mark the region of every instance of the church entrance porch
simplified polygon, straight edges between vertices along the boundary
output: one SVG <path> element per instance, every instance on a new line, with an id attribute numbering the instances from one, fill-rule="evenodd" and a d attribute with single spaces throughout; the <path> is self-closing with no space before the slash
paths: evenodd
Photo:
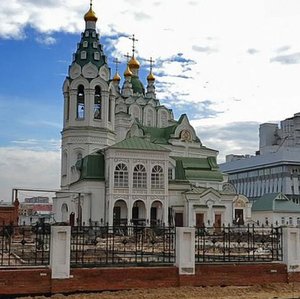
<path id="1" fill-rule="evenodd" d="M 161 202 L 159 201 L 154 201 L 151 206 L 150 215 L 150 226 L 153 227 L 162 225 L 164 221 L 163 220 L 163 207 Z"/>
<path id="2" fill-rule="evenodd" d="M 113 225 L 116 226 L 123 225 L 127 225 L 128 217 L 128 210 L 126 202 L 123 200 L 119 200 L 115 202 L 113 210 Z"/>
<path id="3" fill-rule="evenodd" d="M 138 200 L 134 202 L 132 208 L 132 217 L 131 221 L 133 225 L 146 225 L 146 208 L 145 204 L 142 200 Z"/>

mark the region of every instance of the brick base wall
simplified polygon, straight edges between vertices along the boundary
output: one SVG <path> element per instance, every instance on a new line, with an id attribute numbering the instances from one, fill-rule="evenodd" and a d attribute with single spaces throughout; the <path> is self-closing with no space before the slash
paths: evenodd
<path id="1" fill-rule="evenodd" d="M 286 265 L 282 264 L 225 264 L 211 265 L 205 264 L 207 265 L 196 265 L 195 276 L 179 276 L 181 286 L 210 286 L 249 285 L 259 284 L 278 283 L 283 283 L 287 282 L 287 270 Z"/>
<path id="2" fill-rule="evenodd" d="M 156 267 L 114 268 L 71 269 L 71 279 L 51 279 L 51 271 L 47 269 L 0 270 L 0 296 L 23 294 L 21 295 L 38 294 L 62 293 L 85 292 L 112 290 L 117 290 L 143 288 L 152 288 L 184 286 L 242 285 L 264 284 L 271 283 L 286 283 L 292 279 L 300 282 L 300 274 L 295 273 L 290 275 L 290 279 L 288 278 L 286 265 L 282 264 L 255 264 L 197 265 L 195 275 L 179 276 L 177 267 Z"/>
<path id="3" fill-rule="evenodd" d="M 141 268 L 137 267 L 133 268 L 123 267 L 125 268 L 104 268 L 82 269 L 73 269 L 71 272 L 72 278 L 65 280 L 56 279 L 52 281 L 52 291 L 64 293 L 65 292 L 89 291 L 117 290 L 139 288 L 148 288 L 171 287 L 178 286 L 178 271 L 176 267 L 153 267 Z"/>
<path id="4" fill-rule="evenodd" d="M 51 271 L 48 269 L 26 269 L 22 270 L 18 269 L 19 270 L 0 270 L 0 296 L 8 295 L 27 294 L 47 294 L 51 293 Z"/>

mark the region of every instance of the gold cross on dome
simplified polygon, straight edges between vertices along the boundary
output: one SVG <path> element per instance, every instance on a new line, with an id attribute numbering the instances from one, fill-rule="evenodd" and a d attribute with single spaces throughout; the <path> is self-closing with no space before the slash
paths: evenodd
<path id="1" fill-rule="evenodd" d="M 134 58 L 135 50 L 135 42 L 139 41 L 137 40 L 139 39 L 136 39 L 134 34 L 131 36 L 133 37 L 129 37 L 130 41 L 131 39 L 133 44 L 132 47 L 132 55 Z"/>
<path id="2" fill-rule="evenodd" d="M 113 63 L 115 63 L 116 74 L 118 71 L 118 66 L 121 62 L 117 59 L 119 58 L 115 58 L 113 61 Z"/>
<path id="3" fill-rule="evenodd" d="M 127 60 L 128 63 L 131 57 L 127 51 L 127 54 L 123 56 L 125 56 Z"/>
<path id="4" fill-rule="evenodd" d="M 150 63 L 150 72 L 152 72 L 154 62 L 155 62 L 152 58 L 151 56 L 150 59 L 146 60 L 148 59 L 145 60 Z"/>

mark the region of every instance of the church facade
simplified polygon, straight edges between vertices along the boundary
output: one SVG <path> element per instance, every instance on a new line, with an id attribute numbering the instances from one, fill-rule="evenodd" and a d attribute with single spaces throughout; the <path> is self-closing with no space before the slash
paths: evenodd
<path id="1" fill-rule="evenodd" d="M 251 205 L 246 197 L 238 195 L 232 185 L 225 182 L 216 162 L 218 152 L 204 146 L 191 125 L 187 116 L 183 114 L 178 120 L 174 119 L 172 110 L 161 104 L 156 97 L 154 75 L 150 66 L 146 89 L 139 77 L 140 62 L 136 59 L 134 50 L 127 64 L 123 80 L 117 71 L 112 77 L 96 28 L 97 18 L 91 6 L 85 17 L 85 29 L 79 42 L 63 86 L 64 104 L 64 111 L 62 137 L 61 188 L 54 199 L 55 220 L 77 224 L 137 224 L 149 226 L 154 225 L 198 226 L 231 224 L 237 220 L 243 223 L 251 218 Z"/>

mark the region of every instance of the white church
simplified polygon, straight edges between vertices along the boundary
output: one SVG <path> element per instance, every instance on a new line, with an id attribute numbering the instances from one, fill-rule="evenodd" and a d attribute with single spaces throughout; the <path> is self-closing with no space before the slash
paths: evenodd
<path id="1" fill-rule="evenodd" d="M 246 197 L 237 194 L 233 186 L 225 182 L 216 162 L 218 151 L 203 146 L 187 116 L 184 114 L 176 121 L 171 110 L 161 104 L 155 93 L 155 78 L 150 66 L 146 89 L 139 77 L 140 64 L 135 56 L 134 46 L 122 81 L 117 71 L 112 77 L 96 28 L 97 18 L 91 7 L 84 17 L 85 28 L 63 85 L 64 107 L 62 138 L 61 177 L 61 189 L 53 200 L 56 221 L 74 224 L 94 224 L 127 225 L 136 224 L 148 226 L 158 225 L 195 226 L 218 226 L 238 223 L 243 224 L 251 219 L 251 205 Z"/>

